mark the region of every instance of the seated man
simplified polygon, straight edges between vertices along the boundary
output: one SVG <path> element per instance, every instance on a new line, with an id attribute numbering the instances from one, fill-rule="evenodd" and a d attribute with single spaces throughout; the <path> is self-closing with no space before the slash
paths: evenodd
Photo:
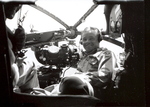
<path id="1" fill-rule="evenodd" d="M 74 75 L 68 76 L 63 78 L 60 83 L 57 90 L 59 89 L 59 93 L 62 94 L 72 94 L 76 95 L 80 94 L 86 94 L 94 96 L 99 98 L 102 96 L 100 90 L 107 87 L 113 78 L 114 78 L 113 75 L 117 70 L 117 64 L 116 59 L 113 53 L 107 49 L 99 48 L 99 43 L 102 39 L 100 33 L 100 31 L 96 28 L 90 27 L 86 27 L 88 28 L 85 28 L 81 35 L 81 43 L 83 46 L 85 50 L 85 51 L 83 54 L 83 56 L 79 61 L 77 65 L 77 70 Z M 55 91 L 54 90 L 51 92 L 56 93 L 56 91 Z M 82 91 L 84 93 L 81 93 L 81 89 Z"/>
<path id="2" fill-rule="evenodd" d="M 26 58 L 18 57 L 18 56 L 17 52 L 21 50 L 25 44 L 25 33 L 23 28 L 21 27 L 23 26 L 18 26 L 18 29 L 16 29 L 15 33 L 12 33 L 7 27 L 8 39 L 8 46 L 10 57 L 10 63 L 12 75 L 13 83 L 14 90 L 16 91 L 16 89 L 20 92 L 30 93 L 34 87 L 39 87 L 39 85 L 36 71 L 33 70 L 34 64 L 33 62 L 24 60 Z M 11 19 L 13 18 L 16 13 L 21 7 L 22 6 L 16 3 L 8 3 L 4 5 L 5 13 L 6 18 Z"/>

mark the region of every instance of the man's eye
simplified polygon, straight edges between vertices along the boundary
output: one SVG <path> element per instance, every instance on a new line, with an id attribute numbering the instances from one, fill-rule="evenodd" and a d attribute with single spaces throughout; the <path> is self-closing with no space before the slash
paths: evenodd
<path id="1" fill-rule="evenodd" d="M 94 39 L 93 38 L 89 38 L 90 41 Z"/>
<path id="2" fill-rule="evenodd" d="M 88 39 L 83 39 L 83 41 L 86 41 Z"/>

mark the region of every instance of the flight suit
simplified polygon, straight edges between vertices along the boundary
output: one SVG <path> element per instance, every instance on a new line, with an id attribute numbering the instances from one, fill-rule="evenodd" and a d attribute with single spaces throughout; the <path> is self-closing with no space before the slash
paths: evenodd
<path id="1" fill-rule="evenodd" d="M 96 53 L 92 54 L 89 55 L 85 53 L 79 62 L 77 68 L 78 70 L 87 76 L 86 79 L 90 82 L 94 89 L 95 96 L 97 96 L 98 93 L 100 95 L 98 91 L 97 93 L 97 88 L 98 90 L 101 89 L 106 88 L 109 83 L 114 79 L 116 75 L 116 71 L 118 70 L 117 61 L 115 57 L 114 53 L 113 53 L 110 51 L 106 49 L 98 48 Z"/>

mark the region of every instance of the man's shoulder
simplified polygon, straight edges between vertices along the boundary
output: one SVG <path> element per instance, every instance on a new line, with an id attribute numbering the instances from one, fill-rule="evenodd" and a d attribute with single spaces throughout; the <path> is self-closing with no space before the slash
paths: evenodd
<path id="1" fill-rule="evenodd" d="M 112 51 L 111 51 L 106 48 L 98 48 L 98 51 L 96 51 L 100 54 L 106 55 L 107 56 L 111 56 Z"/>
<path id="2" fill-rule="evenodd" d="M 97 51 L 98 52 L 107 52 L 111 53 L 111 51 L 109 49 L 101 47 L 102 48 L 98 48 Z"/>

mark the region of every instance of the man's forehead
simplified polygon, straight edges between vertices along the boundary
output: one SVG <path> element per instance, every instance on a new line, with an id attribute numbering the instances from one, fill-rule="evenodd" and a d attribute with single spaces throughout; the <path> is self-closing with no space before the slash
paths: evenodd
<path id="1" fill-rule="evenodd" d="M 81 37 L 83 38 L 88 37 L 94 37 L 94 38 L 98 36 L 94 33 L 92 32 L 86 32 L 84 33 L 83 33 Z"/>

